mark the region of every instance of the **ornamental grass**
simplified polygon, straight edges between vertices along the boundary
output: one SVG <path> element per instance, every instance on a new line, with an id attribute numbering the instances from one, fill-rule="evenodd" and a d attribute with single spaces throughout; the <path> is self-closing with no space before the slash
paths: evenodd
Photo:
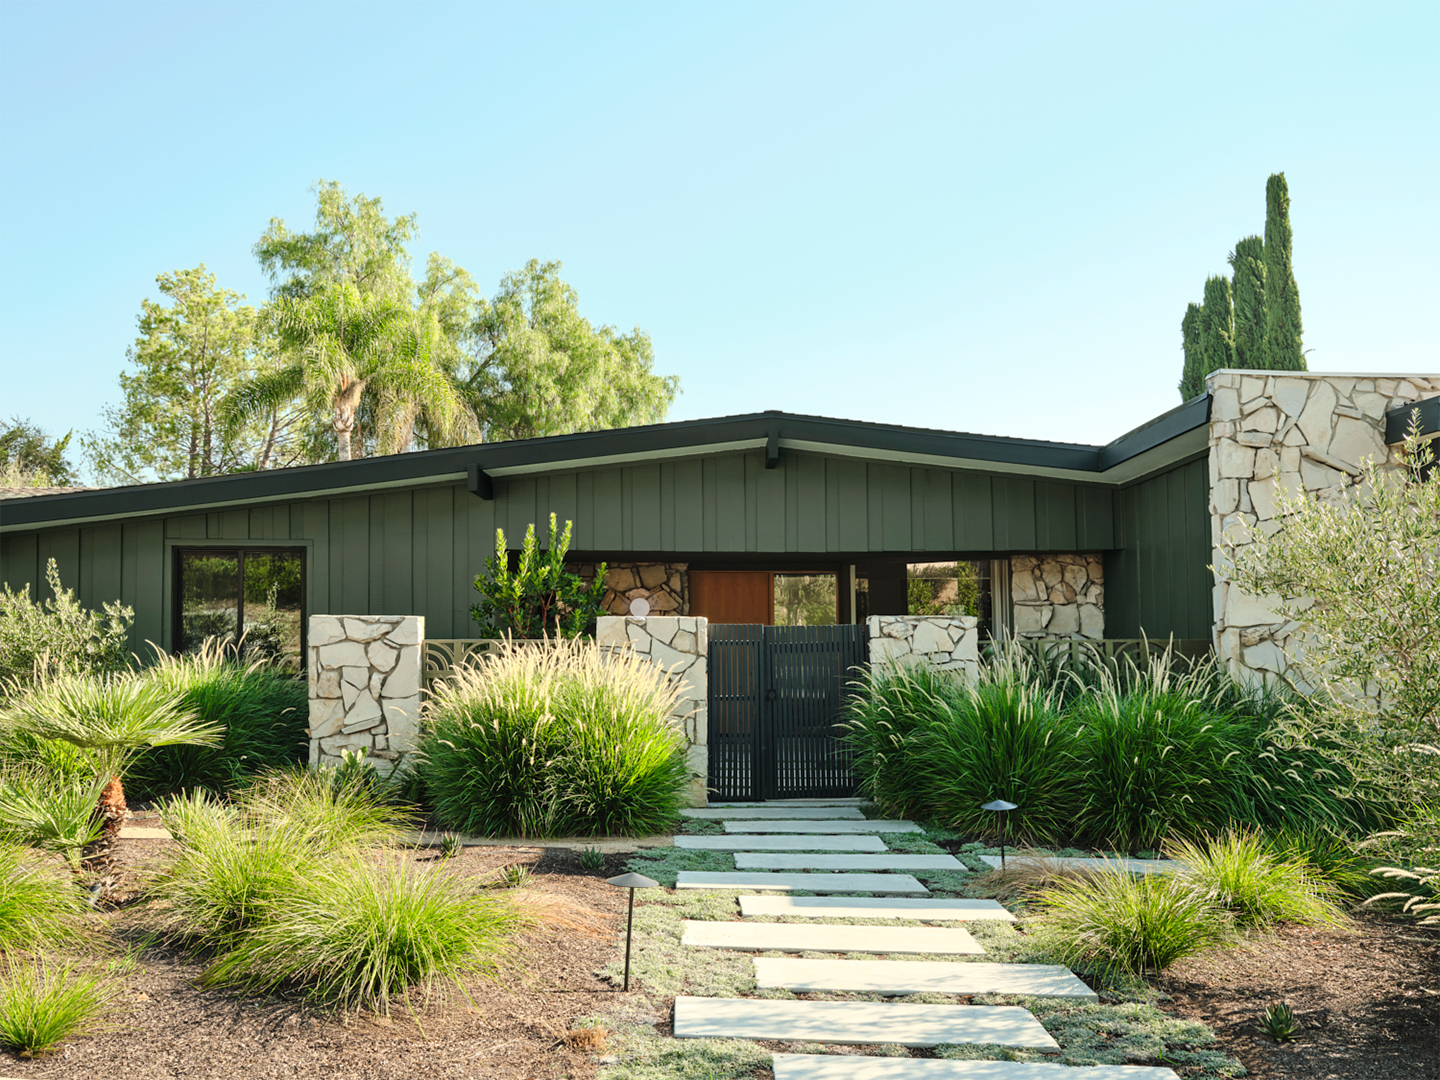
<path id="1" fill-rule="evenodd" d="M 646 835 L 672 828 L 685 801 L 690 778 L 683 731 L 672 715 L 679 692 L 661 668 L 628 650 L 603 650 L 588 639 L 503 644 L 438 686 L 428 705 L 418 768 L 441 827 L 485 836 Z"/>

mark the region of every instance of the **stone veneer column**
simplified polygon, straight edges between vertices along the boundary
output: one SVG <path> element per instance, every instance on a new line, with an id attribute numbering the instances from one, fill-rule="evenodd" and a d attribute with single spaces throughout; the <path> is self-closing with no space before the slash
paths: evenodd
<path id="1" fill-rule="evenodd" d="M 1270 536 L 1284 528 L 1273 506 L 1278 488 L 1333 503 L 1358 482 L 1361 463 L 1368 458 L 1389 467 L 1397 464 L 1399 447 L 1387 447 L 1384 441 L 1385 413 L 1390 409 L 1440 393 L 1440 375 L 1338 375 L 1302 372 L 1221 371 L 1206 377 L 1211 399 L 1209 439 L 1210 499 L 1215 566 L 1223 565 L 1222 538 L 1243 539 L 1245 527 Z M 1288 671 L 1298 626 L 1274 610 L 1275 598 L 1256 598 L 1221 580 L 1213 588 L 1217 656 L 1233 674 L 1272 679 Z"/>
<path id="2" fill-rule="evenodd" d="M 645 618 L 602 616 L 597 621 L 596 643 L 603 648 L 630 648 L 665 669 L 673 683 L 679 683 L 681 693 L 671 717 L 683 731 L 688 741 L 687 757 L 691 770 L 691 802 L 695 807 L 707 804 L 708 760 L 708 620 L 703 617 L 677 616 L 652 616 Z"/>
<path id="3" fill-rule="evenodd" d="M 959 671 L 971 679 L 978 674 L 978 619 L 971 616 L 896 616 L 879 615 L 866 617 L 871 665 L 915 663 L 929 663 L 941 669 Z"/>
<path id="4" fill-rule="evenodd" d="M 1011 595 L 1014 606 L 1013 628 L 1016 636 L 1029 639 L 1067 639 L 1100 640 L 1104 638 L 1104 572 L 1102 555 L 1090 554 L 1015 556 L 1011 559 Z"/>
<path id="5" fill-rule="evenodd" d="M 363 751 L 388 773 L 398 767 L 416 742 L 420 718 L 421 658 L 424 629 L 423 616 L 347 616 L 315 615 L 308 620 L 308 643 L 310 763 L 315 764 L 338 764 L 344 751 Z"/>

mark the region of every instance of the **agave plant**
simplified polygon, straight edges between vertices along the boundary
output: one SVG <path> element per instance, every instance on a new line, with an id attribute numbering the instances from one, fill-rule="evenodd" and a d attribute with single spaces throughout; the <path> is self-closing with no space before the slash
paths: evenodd
<path id="1" fill-rule="evenodd" d="M 10 699 L 0 714 L 0 722 L 20 729 L 37 738 L 59 740 L 94 752 L 103 784 L 94 812 L 96 820 L 103 825 L 102 834 L 84 849 L 81 868 L 107 874 L 113 863 L 113 849 L 127 811 L 121 775 L 131 756 L 146 747 L 186 744 L 210 745 L 220 741 L 224 728 L 204 721 L 184 707 L 178 695 L 158 683 L 125 674 L 90 675 L 63 674 L 29 687 L 9 686 Z"/>

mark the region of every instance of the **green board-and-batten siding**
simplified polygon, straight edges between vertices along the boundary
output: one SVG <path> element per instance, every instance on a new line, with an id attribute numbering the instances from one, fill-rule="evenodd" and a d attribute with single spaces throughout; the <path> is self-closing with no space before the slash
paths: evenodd
<path id="1" fill-rule="evenodd" d="M 136 608 L 135 643 L 169 641 L 168 580 L 175 545 L 292 544 L 307 547 L 307 601 L 310 612 L 424 614 L 431 637 L 464 637 L 470 632 L 471 582 L 493 549 L 497 526 L 515 547 L 532 521 L 542 528 L 550 512 L 574 523 L 573 550 L 611 555 L 630 552 L 724 557 L 743 553 L 836 556 L 1111 551 L 1137 538 L 1148 552 L 1165 545 L 1163 521 L 1148 485 L 1161 484 L 1167 499 L 1190 500 L 1184 518 L 1185 554 L 1173 553 L 1163 567 L 1152 554 L 1139 554 L 1135 573 L 1122 560 L 1107 591 L 1107 606 L 1134 602 L 1152 633 L 1162 633 L 1153 587 L 1191 558 L 1190 513 L 1205 513 L 1204 461 L 1196 474 L 1201 489 L 1163 477 L 1126 489 L 789 452 L 769 471 L 760 451 L 495 480 L 495 499 L 483 500 L 452 483 L 83 527 L 15 532 L 0 537 L 0 571 L 13 588 L 42 580 L 46 559 L 55 557 L 63 580 L 89 608 L 117 598 Z M 1194 631 L 1188 599 L 1180 636 L 1206 636 Z M 1208 562 L 1208 517 L 1199 568 Z"/>

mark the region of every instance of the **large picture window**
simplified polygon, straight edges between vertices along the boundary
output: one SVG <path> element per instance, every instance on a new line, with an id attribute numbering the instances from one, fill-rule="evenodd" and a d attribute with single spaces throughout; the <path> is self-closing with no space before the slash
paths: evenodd
<path id="1" fill-rule="evenodd" d="M 212 638 L 238 645 L 243 657 L 274 661 L 297 673 L 303 668 L 305 612 L 304 550 L 298 549 L 242 549 L 208 548 L 176 550 L 176 575 L 175 652 L 193 651 Z"/>

